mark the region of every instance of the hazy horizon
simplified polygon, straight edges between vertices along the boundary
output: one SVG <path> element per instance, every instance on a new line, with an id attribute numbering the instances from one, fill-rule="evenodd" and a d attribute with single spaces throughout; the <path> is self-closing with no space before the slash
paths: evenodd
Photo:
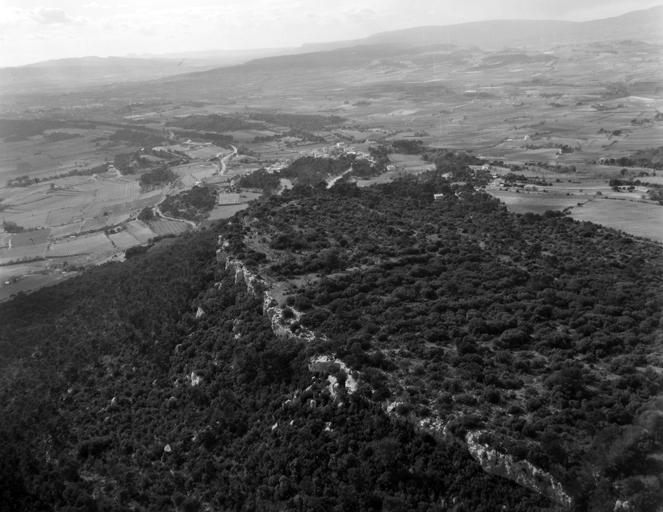
<path id="1" fill-rule="evenodd" d="M 72 0 L 49 2 L 42 0 L 1 0 L 0 5 L 0 26 L 3 31 L 0 49 L 0 67 L 18 66 L 54 59 L 90 56 L 102 57 L 214 50 L 237 50 L 298 47 L 304 44 L 363 38 L 376 33 L 428 25 L 451 25 L 469 22 L 503 19 L 551 20 L 580 22 L 619 16 L 628 12 L 650 8 L 661 4 L 660 0 L 634 0 L 626 2 L 614 0 L 586 0 L 581 3 L 574 0 L 535 1 L 509 0 L 449 0 L 443 3 L 432 0 L 420 0 L 414 3 L 402 0 L 320 1 L 313 7 L 302 0 L 261 0 L 249 2 L 230 0 L 224 6 L 212 5 L 205 0 L 192 0 L 186 4 L 143 0 L 130 4 L 119 1 L 100 3 L 93 1 L 81 4 Z"/>

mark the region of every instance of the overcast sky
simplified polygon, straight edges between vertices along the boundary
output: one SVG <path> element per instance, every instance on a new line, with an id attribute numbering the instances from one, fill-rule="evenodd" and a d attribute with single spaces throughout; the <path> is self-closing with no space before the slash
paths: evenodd
<path id="1" fill-rule="evenodd" d="M 580 21 L 610 17 L 661 4 L 663 0 L 224 0 L 215 2 L 211 0 L 0 0 L 0 66 L 13 66 L 57 58 L 93 55 L 102 56 L 218 49 L 278 48 L 299 46 L 305 43 L 334 41 L 364 37 L 378 32 L 425 25 L 442 25 L 493 19 L 548 19 Z"/>

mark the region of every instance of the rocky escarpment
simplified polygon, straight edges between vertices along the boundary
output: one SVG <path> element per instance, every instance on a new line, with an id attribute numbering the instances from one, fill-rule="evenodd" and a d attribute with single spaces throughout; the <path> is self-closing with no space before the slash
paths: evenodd
<path id="1" fill-rule="evenodd" d="M 228 242 L 220 235 L 218 239 L 219 247 L 216 258 L 218 263 L 224 265 L 225 269 L 235 275 L 235 283 L 243 283 L 249 293 L 263 300 L 263 314 L 269 318 L 275 335 L 281 338 L 295 338 L 309 342 L 315 339 L 326 339 L 322 336 L 318 336 L 298 323 L 302 313 L 294 308 L 288 308 L 291 313 L 287 318 L 283 309 L 269 292 L 271 285 L 267 280 L 251 270 L 241 261 L 230 256 L 227 252 Z"/>
<path id="2" fill-rule="evenodd" d="M 536 467 L 527 461 L 523 460 L 517 461 L 509 455 L 503 454 L 487 445 L 480 442 L 480 438 L 484 431 L 471 431 L 466 434 L 466 445 L 473 458 L 478 461 L 486 472 L 507 478 L 514 481 L 520 485 L 535 491 L 547 497 L 553 501 L 565 507 L 571 507 L 572 499 L 564 490 L 561 483 L 557 482 L 552 475 Z"/>
<path id="3" fill-rule="evenodd" d="M 478 441 L 483 431 L 470 431 L 464 439 L 458 439 L 449 432 L 444 421 L 437 419 L 427 418 L 419 422 L 419 426 L 445 441 L 459 441 L 465 445 L 474 459 L 478 461 L 484 471 L 506 478 L 547 497 L 556 503 L 565 507 L 571 507 L 572 500 L 553 476 L 526 461 L 517 461 L 512 457 L 501 453 L 487 445 Z M 294 338 L 308 342 L 325 338 L 303 327 L 299 323 L 302 313 L 294 308 L 288 308 L 291 312 L 287 319 L 284 311 L 270 293 L 271 283 L 250 269 L 241 261 L 231 256 L 227 251 L 229 243 L 220 235 L 216 261 L 235 276 L 235 283 L 243 283 L 249 293 L 263 300 L 263 312 L 270 320 L 273 332 L 279 338 Z M 344 388 L 347 393 L 354 393 L 358 388 L 360 373 L 351 371 L 341 360 L 328 356 L 319 356 L 312 359 L 309 365 L 310 372 L 327 375 L 328 389 L 333 398 L 337 396 L 339 389 Z M 395 401 L 386 407 L 387 414 L 395 414 L 399 402 Z M 339 381 L 339 370 L 343 380 Z"/>

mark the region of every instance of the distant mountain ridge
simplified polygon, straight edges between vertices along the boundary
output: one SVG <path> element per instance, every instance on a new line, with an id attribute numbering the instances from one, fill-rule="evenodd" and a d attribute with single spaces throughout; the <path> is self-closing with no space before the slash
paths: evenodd
<path id="1" fill-rule="evenodd" d="M 40 62 L 18 67 L 0 68 L 0 88 L 4 93 L 21 92 L 41 92 L 63 90 L 81 87 L 129 81 L 153 79 L 178 74 L 215 68 L 218 64 L 201 61 L 174 59 L 150 59 L 119 57 L 103 57 L 89 56 L 88 57 L 59 59 Z"/>
<path id="2" fill-rule="evenodd" d="M 362 65 L 372 53 L 376 59 L 417 48 L 432 47 L 472 47 L 487 50 L 520 47 L 534 48 L 559 44 L 585 43 L 633 39 L 656 44 L 663 44 L 663 5 L 648 9 L 635 11 L 617 17 L 581 22 L 542 20 L 493 20 L 450 25 L 417 27 L 374 34 L 362 39 L 306 44 L 298 48 L 263 49 L 231 51 L 213 50 L 120 57 L 87 57 L 52 60 L 19 67 L 0 68 L 0 86 L 5 94 L 13 93 L 54 91 L 131 81 L 140 81 L 181 76 L 197 72 L 212 71 L 217 68 L 230 70 L 230 66 L 240 66 L 236 69 L 263 68 L 268 71 L 282 66 L 319 68 L 328 65 L 340 65 L 343 61 Z"/>
<path id="3" fill-rule="evenodd" d="M 495 49 L 504 46 L 535 46 L 541 44 L 564 44 L 622 39 L 635 39 L 659 43 L 663 42 L 663 5 L 648 9 L 633 11 L 620 16 L 583 22 L 544 20 L 495 20 L 464 23 L 460 24 L 424 26 L 378 33 L 363 39 L 304 45 L 308 51 L 325 51 L 358 45 L 391 44 L 418 46 L 441 44 L 450 44 L 458 46 L 477 46 L 483 49 Z"/>

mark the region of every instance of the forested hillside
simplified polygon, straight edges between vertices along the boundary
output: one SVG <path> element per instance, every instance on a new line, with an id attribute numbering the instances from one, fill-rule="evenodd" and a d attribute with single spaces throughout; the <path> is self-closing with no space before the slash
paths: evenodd
<path id="1" fill-rule="evenodd" d="M 480 442 L 514 461 L 525 460 L 555 477 L 580 508 L 603 510 L 622 499 L 644 510 L 654 510 L 663 497 L 660 478 L 663 431 L 661 328 L 663 252 L 658 244 L 632 238 L 594 224 L 577 222 L 559 213 L 515 215 L 479 188 L 486 177 L 440 161 L 437 166 L 452 174 L 445 180 L 438 170 L 420 179 L 408 179 L 363 190 L 346 183 L 332 187 L 297 187 L 244 213 L 243 224 L 233 223 L 226 250 L 272 281 L 281 292 L 277 296 L 296 335 L 301 327 L 315 332 L 321 340 L 317 350 L 343 360 L 367 386 L 365 395 L 398 415 L 436 431 L 445 430 L 463 440 L 469 432 L 481 432 Z M 433 201 L 433 193 L 445 194 Z"/>
<path id="2" fill-rule="evenodd" d="M 323 375 L 313 379 L 307 363 L 312 349 L 295 340 L 277 339 L 262 312 L 262 302 L 234 283 L 234 276 L 215 263 L 216 231 L 204 231 L 162 244 L 122 264 L 108 264 L 64 283 L 0 305 L 3 388 L 0 395 L 0 501 L 2 510 L 349 510 L 490 510 L 503 506 L 511 510 L 532 510 L 546 504 L 544 499 L 500 478 L 488 476 L 460 445 L 444 445 L 404 421 L 394 421 L 377 405 L 356 395 L 333 401 Z"/>
<path id="3" fill-rule="evenodd" d="M 2 386 L 0 393 L 0 501 L 9 510 L 360 510 L 411 511 L 546 510 L 554 504 L 539 494 L 483 471 L 464 445 L 468 433 L 494 452 L 533 464 L 561 484 L 577 510 L 626 510 L 656 510 L 663 497 L 663 430 L 661 326 L 663 252 L 658 245 L 556 214 L 516 216 L 479 189 L 487 176 L 467 170 L 458 154 L 436 160 L 439 171 L 366 189 L 340 182 L 328 190 L 316 171 L 291 190 L 270 197 L 207 230 L 164 241 L 123 263 L 107 264 L 71 280 L 0 305 L 0 343 Z M 263 282 L 247 286 L 224 261 L 238 261 Z M 275 317 L 264 316 L 269 306 L 288 333 L 275 335 Z M 312 364 L 323 355 L 339 363 Z M 304 341 L 303 331 L 315 333 L 312 341 Z"/>

